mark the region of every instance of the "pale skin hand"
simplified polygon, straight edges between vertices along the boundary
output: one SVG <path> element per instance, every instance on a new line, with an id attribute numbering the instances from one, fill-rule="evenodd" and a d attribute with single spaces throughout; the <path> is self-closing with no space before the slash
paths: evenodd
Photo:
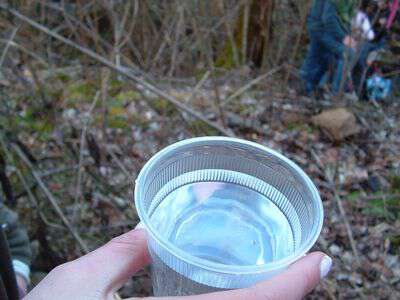
<path id="1" fill-rule="evenodd" d="M 56 299 L 61 300 L 80 299 L 85 300 L 100 299 L 113 300 L 115 292 L 134 274 L 150 262 L 146 240 L 147 232 L 143 229 L 136 229 L 114 239 L 98 249 L 78 259 L 60 266 L 51 271 L 46 278 L 39 283 L 24 299 L 29 300 Z M 284 272 L 268 281 L 262 282 L 250 288 L 214 293 L 195 296 L 155 298 L 151 297 L 145 299 L 172 300 L 282 300 L 301 299 L 317 286 L 320 280 L 330 269 L 330 259 L 321 252 L 314 252 L 304 257 Z M 133 300 L 139 298 L 129 298 Z"/>
<path id="2" fill-rule="evenodd" d="M 20 297 L 27 294 L 27 291 L 28 285 L 25 279 L 21 276 L 17 274 L 16 277 L 17 285 L 20 291 L 21 294 L 22 292 L 22 296 L 20 293 Z"/>
<path id="3" fill-rule="evenodd" d="M 344 39 L 343 42 L 344 45 L 350 48 L 355 49 L 357 45 L 357 41 L 353 38 L 351 36 L 347 35 Z"/>

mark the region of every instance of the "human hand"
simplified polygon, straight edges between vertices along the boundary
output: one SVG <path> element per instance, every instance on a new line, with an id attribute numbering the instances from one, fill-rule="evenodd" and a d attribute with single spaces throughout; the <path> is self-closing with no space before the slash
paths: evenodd
<path id="1" fill-rule="evenodd" d="M 96 250 L 74 261 L 58 266 L 47 275 L 24 299 L 28 300 L 55 299 L 61 300 L 78 299 L 105 299 L 110 300 L 114 299 L 114 294 L 132 275 L 150 262 L 146 240 L 146 231 L 142 229 L 135 229 L 110 241 L 110 242 Z M 263 300 L 267 299 L 272 300 L 278 299 L 282 300 L 301 299 L 316 287 L 321 278 L 325 277 L 331 268 L 331 259 L 322 253 L 316 252 L 304 257 L 289 267 L 286 271 L 267 281 L 262 282 L 249 288 L 193 296 L 157 298 L 150 297 L 146 300 L 174 300 Z M 129 298 L 133 300 L 139 298 Z"/>
<path id="2" fill-rule="evenodd" d="M 22 276 L 18 274 L 16 274 L 16 280 L 18 288 L 19 295 L 19 299 L 20 298 L 24 297 L 27 293 L 28 285 L 27 280 Z"/>
<path id="3" fill-rule="evenodd" d="M 355 49 L 357 45 L 357 41 L 353 38 L 351 36 L 347 35 L 344 39 L 343 42 L 344 45 L 350 48 Z"/>
<path id="4" fill-rule="evenodd" d="M 379 25 L 383 26 L 386 25 L 387 21 L 387 18 L 383 17 L 381 18 L 379 18 L 378 23 L 379 21 Z"/>

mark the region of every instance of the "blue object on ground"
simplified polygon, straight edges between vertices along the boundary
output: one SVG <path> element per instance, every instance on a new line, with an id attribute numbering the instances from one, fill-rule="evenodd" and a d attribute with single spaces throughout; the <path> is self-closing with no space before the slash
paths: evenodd
<path id="1" fill-rule="evenodd" d="M 391 93 L 392 89 L 392 82 L 390 79 L 386 79 L 382 77 L 382 76 L 378 74 L 374 74 L 368 79 L 367 80 L 367 91 L 369 99 L 379 101 L 379 100 L 383 100 L 389 97 Z"/>

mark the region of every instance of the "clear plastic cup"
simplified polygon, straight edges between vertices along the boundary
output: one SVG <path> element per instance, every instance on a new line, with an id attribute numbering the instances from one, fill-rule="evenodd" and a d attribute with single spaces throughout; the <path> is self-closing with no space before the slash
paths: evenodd
<path id="1" fill-rule="evenodd" d="M 148 246 L 152 261 L 153 292 L 157 296 L 191 295 L 221 290 L 247 287 L 273 276 L 282 271 L 309 251 L 319 236 L 323 221 L 323 207 L 318 191 L 308 176 L 294 163 L 279 153 L 258 144 L 238 139 L 222 137 L 204 137 L 181 141 L 166 148 L 158 153 L 148 161 L 141 171 L 136 182 L 135 195 L 135 203 L 140 218 L 148 232 Z"/>

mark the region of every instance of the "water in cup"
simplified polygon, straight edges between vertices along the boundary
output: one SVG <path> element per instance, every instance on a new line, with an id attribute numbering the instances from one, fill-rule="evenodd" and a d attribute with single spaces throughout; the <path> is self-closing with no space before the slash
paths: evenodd
<path id="1" fill-rule="evenodd" d="M 160 203 L 154 208 L 150 218 L 157 231 L 167 240 L 179 249 L 196 257 L 224 265 L 247 266 L 262 265 L 269 262 L 275 261 L 293 254 L 295 250 L 295 243 L 292 227 L 300 224 L 290 224 L 287 217 L 272 201 L 262 194 L 242 185 L 220 182 L 197 182 L 183 185 L 166 195 Z"/>

